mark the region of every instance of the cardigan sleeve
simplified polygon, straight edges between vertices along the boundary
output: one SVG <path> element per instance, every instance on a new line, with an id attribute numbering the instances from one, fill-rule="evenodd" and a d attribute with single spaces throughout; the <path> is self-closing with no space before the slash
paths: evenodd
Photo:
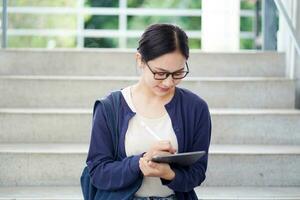
<path id="1" fill-rule="evenodd" d="M 112 134 L 110 133 L 104 113 L 104 109 L 102 104 L 98 103 L 94 111 L 90 145 L 87 158 L 87 164 L 91 178 L 92 184 L 99 189 L 106 190 L 117 190 L 125 188 L 132 184 L 141 176 L 141 172 L 139 166 L 139 160 L 141 155 L 127 157 L 120 161 L 114 161 L 114 147 L 112 139 Z"/>
<path id="2" fill-rule="evenodd" d="M 207 152 L 201 159 L 192 165 L 187 167 L 178 166 L 171 166 L 171 167 L 175 173 L 175 177 L 172 181 L 168 181 L 161 178 L 162 183 L 170 188 L 176 192 L 188 192 L 192 190 L 199 185 L 204 181 L 206 177 L 205 173 L 206 173 L 208 157 L 208 152 L 210 143 L 211 133 L 211 119 L 208 107 L 206 103 L 202 105 L 202 109 L 201 113 L 200 118 L 195 121 L 197 121 L 196 130 L 194 134 L 193 140 L 192 151 L 201 151 L 203 150 Z"/>

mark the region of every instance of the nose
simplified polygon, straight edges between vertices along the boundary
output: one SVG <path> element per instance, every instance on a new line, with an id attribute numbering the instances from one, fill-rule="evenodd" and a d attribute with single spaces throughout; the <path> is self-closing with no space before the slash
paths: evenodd
<path id="1" fill-rule="evenodd" d="M 172 75 L 170 75 L 164 80 L 163 81 L 163 85 L 167 87 L 170 87 L 174 85 L 174 78 L 173 80 Z"/>

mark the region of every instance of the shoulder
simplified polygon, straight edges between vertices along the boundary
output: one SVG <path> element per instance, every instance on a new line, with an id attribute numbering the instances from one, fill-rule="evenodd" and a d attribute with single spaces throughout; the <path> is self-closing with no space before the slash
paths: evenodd
<path id="1" fill-rule="evenodd" d="M 122 91 L 120 90 L 117 90 L 113 91 L 104 96 L 97 99 L 96 100 L 94 104 L 94 112 L 96 108 L 97 107 L 101 107 L 100 105 L 108 107 L 115 107 L 119 106 L 120 100 L 122 95 Z"/>
<path id="2" fill-rule="evenodd" d="M 106 96 L 102 97 L 99 99 L 97 100 L 103 101 L 107 100 L 112 101 L 116 98 L 120 98 L 120 97 L 122 94 L 122 90 L 116 90 L 114 91 L 113 91 L 107 94 Z"/>
<path id="3" fill-rule="evenodd" d="M 95 101 L 93 109 L 93 113 L 102 113 L 103 115 L 103 111 L 106 107 L 106 109 L 110 108 L 113 109 L 118 107 L 120 102 L 120 99 L 122 94 L 121 90 L 116 90 L 103 97 L 99 98 Z"/>

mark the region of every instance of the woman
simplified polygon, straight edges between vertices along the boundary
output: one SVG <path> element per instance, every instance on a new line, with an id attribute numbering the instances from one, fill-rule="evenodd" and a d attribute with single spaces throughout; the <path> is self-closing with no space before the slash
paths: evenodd
<path id="1" fill-rule="evenodd" d="M 105 118 L 103 104 L 98 104 L 94 110 L 94 117 L 90 147 L 88 154 L 87 163 L 93 185 L 103 191 L 122 191 L 128 188 L 133 192 L 129 199 L 141 200 L 146 199 L 198 199 L 193 189 L 204 181 L 208 158 L 207 154 L 191 166 L 185 167 L 176 165 L 162 164 L 151 161 L 152 156 L 164 153 L 188 152 L 204 150 L 208 153 L 211 131 L 211 121 L 208 106 L 200 97 L 188 90 L 176 87 L 189 72 L 187 61 L 189 56 L 188 38 L 184 31 L 177 26 L 166 24 L 154 24 L 147 28 L 140 39 L 136 55 L 137 64 L 141 71 L 141 75 L 138 82 L 121 90 L 119 110 L 118 114 L 119 122 L 118 126 L 119 130 L 118 159 L 115 159 L 113 155 L 115 151 L 111 135 L 108 128 L 109 120 Z M 106 98 L 111 99 L 111 94 Z"/>

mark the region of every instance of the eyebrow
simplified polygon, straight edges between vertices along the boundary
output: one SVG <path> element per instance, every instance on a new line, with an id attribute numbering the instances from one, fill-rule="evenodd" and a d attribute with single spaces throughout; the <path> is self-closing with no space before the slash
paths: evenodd
<path id="1" fill-rule="evenodd" d="M 184 67 L 176 71 L 172 72 L 170 72 L 164 69 L 160 68 L 155 68 L 155 70 L 159 70 L 164 72 L 173 73 L 174 73 L 184 70 Z"/>

